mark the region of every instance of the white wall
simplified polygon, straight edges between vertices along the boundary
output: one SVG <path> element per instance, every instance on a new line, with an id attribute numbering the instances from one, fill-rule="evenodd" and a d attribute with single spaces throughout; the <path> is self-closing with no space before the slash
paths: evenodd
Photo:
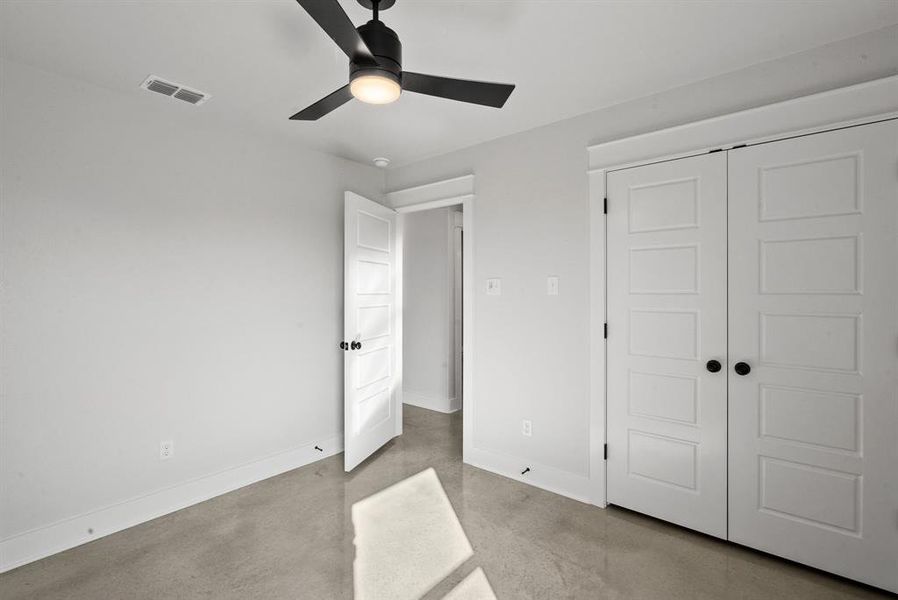
<path id="1" fill-rule="evenodd" d="M 2 157 L 0 161 L 2 258 L 2 395 L 0 399 L 0 534 L 8 563 L 55 544 L 57 549 L 114 528 L 100 513 L 71 521 L 73 517 L 251 463 L 277 458 L 280 470 L 340 450 L 342 426 L 342 271 L 343 193 L 346 188 L 378 200 L 383 188 L 383 172 L 202 119 L 201 109 L 147 93 L 125 96 L 4 60 L 2 64 Z M 65 543 L 40 528 L 68 521 L 78 524 Z M 175 440 L 175 458 L 159 460 L 159 441 Z"/>
<path id="2" fill-rule="evenodd" d="M 453 282 L 452 211 L 448 208 L 443 208 L 403 214 L 403 399 L 404 403 L 444 412 L 453 412 L 461 407 L 455 390 L 454 371 Z"/>
<path id="3" fill-rule="evenodd" d="M 449 154 L 389 170 L 386 188 L 399 190 L 474 172 L 476 184 L 473 214 L 474 298 L 473 413 L 465 416 L 473 420 L 472 463 L 579 498 L 589 498 L 590 351 L 589 244 L 589 209 L 586 148 L 590 145 L 898 73 L 898 27 L 893 27 L 718 77 Z M 485 296 L 486 278 L 502 278 L 502 296 Z M 560 296 L 546 296 L 546 277 L 560 277 Z M 532 420 L 532 438 L 521 435 L 523 419 Z M 523 479 L 517 474 L 529 465 L 531 471 Z"/>

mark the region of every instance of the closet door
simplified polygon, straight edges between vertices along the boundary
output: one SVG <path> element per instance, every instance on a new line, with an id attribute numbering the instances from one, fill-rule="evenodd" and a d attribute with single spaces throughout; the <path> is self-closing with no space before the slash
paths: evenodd
<path id="1" fill-rule="evenodd" d="M 607 355 L 608 478 L 607 491 L 609 502 L 719 537 L 726 537 L 726 155 L 722 152 L 617 171 L 608 174 L 607 257 L 608 330 Z"/>
<path id="2" fill-rule="evenodd" d="M 889 121 L 729 151 L 729 312 L 730 316 L 729 427 L 729 528 L 730 540 L 898 592 L 898 265 L 898 121 Z"/>

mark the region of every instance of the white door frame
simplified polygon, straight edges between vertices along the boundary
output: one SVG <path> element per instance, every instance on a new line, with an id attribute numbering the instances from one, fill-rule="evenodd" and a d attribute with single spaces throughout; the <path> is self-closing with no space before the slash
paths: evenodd
<path id="1" fill-rule="evenodd" d="M 606 469 L 604 453 L 607 438 L 606 423 L 606 357 L 604 331 L 606 320 L 606 238 L 604 209 L 607 172 L 619 169 L 702 154 L 718 150 L 728 150 L 744 144 L 751 145 L 889 119 L 898 118 L 898 75 L 855 85 L 613 141 L 605 142 L 587 147 L 590 220 L 590 451 L 589 463 L 591 503 L 601 507 L 606 506 Z"/>
<path id="2" fill-rule="evenodd" d="M 404 214 L 432 209 L 461 205 L 463 210 L 463 288 L 462 326 L 463 332 L 462 359 L 463 395 L 462 400 L 463 416 L 463 462 L 469 462 L 473 439 L 473 416 L 475 398 L 473 381 L 474 343 L 474 229 L 473 225 L 474 197 L 474 175 L 459 177 L 384 194 L 388 203 L 398 214 L 397 224 L 398 256 L 402 262 L 404 224 Z M 397 347 L 400 388 L 402 381 L 402 359 L 403 355 L 402 334 L 401 328 L 397 333 Z M 402 285 L 397 287 L 397 307 L 403 311 Z M 403 276 L 400 265 L 399 277 Z"/>

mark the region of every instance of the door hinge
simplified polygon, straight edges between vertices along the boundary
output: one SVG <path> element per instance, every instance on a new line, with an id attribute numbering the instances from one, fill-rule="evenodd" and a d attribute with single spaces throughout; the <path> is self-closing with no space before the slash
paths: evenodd
<path id="1" fill-rule="evenodd" d="M 604 323 L 604 338 L 607 339 L 608 337 L 608 325 L 607 323 L 608 322 Z"/>
<path id="2" fill-rule="evenodd" d="M 709 151 L 708 153 L 712 153 L 721 152 L 723 151 L 723 148 L 718 148 L 710 150 Z"/>
<path id="3" fill-rule="evenodd" d="M 736 145 L 731 148 L 731 150 L 747 147 L 747 144 L 745 143 L 741 143 L 743 144 Z"/>
<path id="4" fill-rule="evenodd" d="M 606 214 L 607 216 L 608 210 L 608 201 L 607 196 L 605 199 L 604 197 L 603 208 L 603 214 Z"/>
<path id="5" fill-rule="evenodd" d="M 606 460 L 607 462 L 608 456 L 608 447 L 607 443 L 605 444 L 604 445 L 604 460 Z"/>

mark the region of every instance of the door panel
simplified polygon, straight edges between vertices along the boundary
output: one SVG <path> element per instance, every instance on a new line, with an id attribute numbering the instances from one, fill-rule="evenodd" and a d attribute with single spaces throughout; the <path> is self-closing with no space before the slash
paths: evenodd
<path id="1" fill-rule="evenodd" d="M 350 346 L 344 353 L 344 468 L 350 471 L 388 441 L 399 434 L 401 404 L 398 399 L 396 338 L 398 313 L 395 306 L 396 276 L 396 220 L 394 211 L 350 192 L 345 193 L 344 299 L 344 339 Z"/>
<path id="2" fill-rule="evenodd" d="M 608 173 L 607 259 L 608 269 L 608 502 L 721 537 L 726 535 L 726 156 L 716 153 Z M 724 363 L 721 372 L 710 373 L 704 365 L 710 358 Z"/>
<path id="3" fill-rule="evenodd" d="M 898 123 L 891 121 L 754 146 L 729 152 L 729 312 L 730 316 L 729 427 L 729 529 L 731 540 L 898 592 L 898 316 L 898 208 Z M 734 373 L 732 366 L 741 360 L 752 368 L 745 376 Z"/>

